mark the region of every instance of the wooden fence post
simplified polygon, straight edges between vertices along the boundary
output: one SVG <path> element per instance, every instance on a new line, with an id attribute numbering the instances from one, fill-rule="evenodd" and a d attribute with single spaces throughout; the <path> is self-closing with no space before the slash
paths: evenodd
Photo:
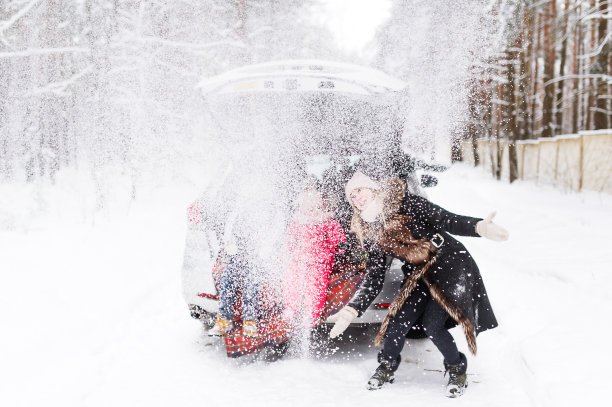
<path id="1" fill-rule="evenodd" d="M 578 191 L 581 191 L 583 186 L 584 162 L 584 134 L 579 133 L 579 138 L 580 141 L 579 146 L 579 172 Z"/>
<path id="2" fill-rule="evenodd" d="M 557 137 L 554 141 L 555 145 L 555 154 L 554 175 L 554 182 L 557 187 L 558 185 L 558 176 L 559 156 L 560 142 L 558 138 Z"/>

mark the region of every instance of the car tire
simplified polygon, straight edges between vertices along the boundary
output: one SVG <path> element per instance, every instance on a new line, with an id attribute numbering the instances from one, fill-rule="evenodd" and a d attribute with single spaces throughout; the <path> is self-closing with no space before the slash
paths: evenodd
<path id="1" fill-rule="evenodd" d="M 285 356 L 289 348 L 289 340 L 265 349 L 265 353 L 264 357 L 265 361 L 270 362 L 274 362 L 280 359 Z"/>

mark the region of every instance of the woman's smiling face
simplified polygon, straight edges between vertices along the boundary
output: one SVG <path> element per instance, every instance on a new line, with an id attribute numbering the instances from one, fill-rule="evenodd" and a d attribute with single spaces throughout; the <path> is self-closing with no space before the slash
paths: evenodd
<path id="1" fill-rule="evenodd" d="M 360 187 L 362 188 L 356 188 L 351 192 L 350 197 L 351 201 L 356 208 L 361 211 L 367 207 L 374 199 L 374 192 L 371 188 L 366 188 Z"/>

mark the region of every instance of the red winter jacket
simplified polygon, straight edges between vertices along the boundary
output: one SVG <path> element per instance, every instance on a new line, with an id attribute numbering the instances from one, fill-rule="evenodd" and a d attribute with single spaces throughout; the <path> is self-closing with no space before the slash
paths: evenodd
<path id="1" fill-rule="evenodd" d="M 290 226 L 288 236 L 288 248 L 290 256 L 290 263 L 283 284 L 283 300 L 286 317 L 296 323 L 306 322 L 309 326 L 315 324 L 321 315 L 325 302 L 329 278 L 333 265 L 335 253 L 339 252 L 337 245 L 341 242 L 346 240 L 346 236 L 342 228 L 336 220 L 329 220 L 316 224 L 299 224 L 294 222 Z"/>

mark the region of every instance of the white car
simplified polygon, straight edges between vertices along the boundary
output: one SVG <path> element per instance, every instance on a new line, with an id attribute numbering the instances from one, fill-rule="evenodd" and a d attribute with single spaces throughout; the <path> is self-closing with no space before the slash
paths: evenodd
<path id="1" fill-rule="evenodd" d="M 281 148 L 284 143 L 298 146 L 294 159 L 301 162 L 300 169 L 320 179 L 331 173 L 336 174 L 338 194 L 342 194 L 344 180 L 337 176 L 350 172 L 351 165 L 364 156 L 392 158 L 411 192 L 423 195 L 422 186 L 433 186 L 437 181 L 434 177 L 418 174 L 419 161 L 402 152 L 398 154 L 402 123 L 398 107 L 405 96 L 405 82 L 373 69 L 341 63 L 307 60 L 293 60 L 247 66 L 207 79 L 198 86 L 206 103 L 208 117 L 213 124 L 208 130 L 216 132 L 212 140 L 225 145 L 242 145 L 261 141 L 259 137 L 266 137 Z M 188 209 L 188 228 L 182 272 L 183 295 L 193 317 L 199 319 L 208 327 L 212 326 L 218 307 L 218 298 L 212 275 L 214 263 L 222 244 L 220 235 L 228 213 L 228 197 L 224 194 L 226 183 L 245 170 L 242 166 L 231 165 L 231 160 L 225 166 L 219 165 L 208 188 Z M 364 314 L 353 321 L 353 325 L 381 323 L 402 281 L 401 262 L 395 261 L 390 265 L 382 292 Z M 289 140 L 281 137 L 288 129 L 296 135 Z M 348 224 L 339 220 L 345 229 Z"/>

